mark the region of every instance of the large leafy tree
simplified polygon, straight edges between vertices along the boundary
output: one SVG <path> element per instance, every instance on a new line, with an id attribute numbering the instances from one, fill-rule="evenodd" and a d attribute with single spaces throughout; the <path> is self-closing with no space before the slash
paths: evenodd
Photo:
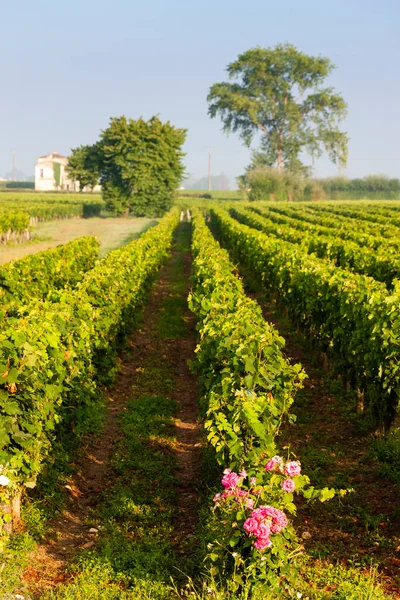
<path id="1" fill-rule="evenodd" d="M 156 116 L 147 121 L 143 119 L 134 120 L 123 117 L 112 118 L 109 126 L 101 135 L 102 156 L 100 172 L 100 178 L 104 197 L 109 208 L 119 213 L 129 210 L 138 216 L 157 216 L 168 210 L 172 203 L 173 195 L 184 175 L 182 146 L 186 138 L 186 130 L 176 128 L 168 122 L 164 123 Z"/>
<path id="2" fill-rule="evenodd" d="M 133 120 L 123 116 L 110 119 L 110 125 L 101 133 L 99 141 L 92 146 L 82 146 L 73 150 L 69 162 L 69 173 L 83 185 L 90 185 L 94 182 L 100 182 L 107 208 L 117 214 L 129 213 L 139 216 L 159 216 L 170 208 L 174 194 L 184 175 L 183 156 L 182 147 L 186 137 L 186 130 L 176 128 L 168 122 L 164 123 L 156 116 L 147 121 L 143 119 Z"/>
<path id="3" fill-rule="evenodd" d="M 305 153 L 317 159 L 325 151 L 334 163 L 343 166 L 347 159 L 347 135 L 339 130 L 339 123 L 346 115 L 347 106 L 343 98 L 330 87 L 324 87 L 324 81 L 334 68 L 329 58 L 308 56 L 289 44 L 280 44 L 273 48 L 253 48 L 241 54 L 236 61 L 228 65 L 227 70 L 230 79 L 235 81 L 216 83 L 210 89 L 208 96 L 209 114 L 212 118 L 220 116 L 225 132 L 238 132 L 244 143 L 249 146 L 256 132 L 262 133 L 261 148 L 265 163 L 280 170 L 286 169 L 300 173 L 305 168 L 300 159 Z"/>

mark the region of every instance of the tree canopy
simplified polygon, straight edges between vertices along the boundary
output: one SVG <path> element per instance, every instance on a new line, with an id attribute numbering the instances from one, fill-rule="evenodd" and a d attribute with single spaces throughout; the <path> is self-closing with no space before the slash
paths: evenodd
<path id="1" fill-rule="evenodd" d="M 68 165 L 67 170 L 70 178 L 75 181 L 79 181 L 80 191 L 89 186 L 92 189 L 98 184 L 100 175 L 98 166 L 100 149 L 98 144 L 92 145 L 94 146 L 82 145 L 72 150 L 68 160 Z"/>
<path id="2" fill-rule="evenodd" d="M 301 160 L 303 153 L 317 159 L 325 150 L 334 164 L 345 165 L 347 158 L 347 135 L 339 130 L 338 124 L 346 116 L 347 106 L 343 98 L 330 87 L 323 87 L 324 81 L 335 67 L 328 58 L 307 56 L 290 44 L 281 44 L 271 48 L 253 48 L 239 55 L 238 59 L 227 67 L 229 78 L 237 81 L 216 83 L 211 87 L 208 96 L 209 114 L 212 118 L 220 116 L 225 132 L 238 132 L 244 143 L 249 146 L 256 132 L 262 133 L 261 150 L 268 166 L 299 172 L 305 168 Z"/>
<path id="3" fill-rule="evenodd" d="M 147 121 L 142 118 L 135 120 L 122 117 L 112 118 L 108 127 L 102 131 L 98 142 L 92 146 L 81 146 L 73 151 L 69 161 L 69 172 L 82 182 L 92 179 L 99 180 L 108 209 L 118 214 L 129 212 L 137 216 L 158 216 L 170 208 L 174 193 L 183 177 L 184 173 L 182 146 L 186 137 L 186 130 L 176 128 L 168 122 L 164 123 L 156 116 Z"/>

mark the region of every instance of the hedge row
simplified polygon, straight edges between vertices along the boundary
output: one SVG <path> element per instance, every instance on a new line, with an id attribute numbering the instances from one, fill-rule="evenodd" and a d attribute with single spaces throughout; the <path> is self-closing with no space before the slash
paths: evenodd
<path id="1" fill-rule="evenodd" d="M 189 297 L 189 305 L 197 318 L 199 335 L 196 368 L 200 375 L 203 393 L 203 408 L 206 415 L 205 428 L 208 433 L 208 441 L 214 447 L 219 464 L 235 468 L 258 465 L 263 456 L 276 454 L 275 439 L 284 418 L 290 418 L 289 411 L 295 393 L 305 376 L 300 364 L 292 365 L 283 355 L 284 340 L 273 327 L 264 320 L 260 306 L 246 295 L 241 282 L 235 275 L 227 252 L 221 248 L 210 232 L 199 209 L 193 209 L 193 289 Z"/>

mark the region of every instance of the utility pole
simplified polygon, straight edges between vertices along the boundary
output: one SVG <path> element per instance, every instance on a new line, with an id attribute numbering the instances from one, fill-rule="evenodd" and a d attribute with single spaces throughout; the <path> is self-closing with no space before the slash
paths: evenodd
<path id="1" fill-rule="evenodd" d="M 13 151 L 12 154 L 12 181 L 16 182 L 16 164 L 15 155 L 15 151 Z"/>
<path id="2" fill-rule="evenodd" d="M 211 150 L 209 147 L 208 152 L 208 192 L 211 192 Z"/>

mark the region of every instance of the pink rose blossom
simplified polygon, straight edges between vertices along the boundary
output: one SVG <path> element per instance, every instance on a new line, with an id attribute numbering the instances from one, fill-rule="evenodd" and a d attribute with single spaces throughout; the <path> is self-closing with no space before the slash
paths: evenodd
<path id="1" fill-rule="evenodd" d="M 254 501 L 251 499 L 249 499 L 246 501 L 245 508 L 248 509 L 252 510 L 254 507 Z"/>
<path id="2" fill-rule="evenodd" d="M 259 550 L 263 550 L 271 546 L 272 544 L 271 540 L 267 537 L 266 538 L 258 537 L 254 544 L 254 547 Z"/>
<path id="3" fill-rule="evenodd" d="M 251 477 L 250 480 L 250 484 L 253 486 L 255 486 L 257 482 L 256 477 Z"/>
<path id="4" fill-rule="evenodd" d="M 254 545 L 255 549 L 264 550 L 272 545 L 270 538 L 271 533 L 279 533 L 287 524 L 287 520 L 285 514 L 280 510 L 270 506 L 261 506 L 251 512 L 250 516 L 245 522 L 243 526 L 245 530 L 251 535 L 257 537 Z"/>
<path id="5" fill-rule="evenodd" d="M 241 471 L 240 472 L 240 476 L 243 478 L 247 478 L 248 474 L 247 473 L 244 469 Z"/>
<path id="6" fill-rule="evenodd" d="M 280 510 L 276 508 L 269 506 L 262 506 L 252 513 L 251 514 L 251 518 L 254 514 L 254 512 L 259 511 L 259 514 L 263 516 L 260 518 L 269 518 L 272 520 L 271 531 L 273 533 L 278 533 L 284 529 L 287 525 L 287 519 L 285 514 Z"/>
<path id="7" fill-rule="evenodd" d="M 293 492 L 295 488 L 295 484 L 293 480 L 291 479 L 287 479 L 282 482 L 281 486 L 284 491 L 289 493 Z"/>
<path id="8" fill-rule="evenodd" d="M 224 470 L 224 475 L 221 482 L 223 486 L 227 489 L 231 489 L 236 487 L 238 485 L 240 478 L 238 474 L 228 469 Z"/>
<path id="9" fill-rule="evenodd" d="M 301 466 L 299 462 L 297 461 L 290 461 L 286 463 L 285 468 L 285 474 L 293 477 L 294 476 L 299 475 L 301 472 Z"/>
<path id="10" fill-rule="evenodd" d="M 258 528 L 256 532 L 255 532 L 257 537 L 266 538 L 270 536 L 271 530 L 270 526 L 265 523 L 261 522 L 263 523 L 260 523 Z"/>
<path id="11" fill-rule="evenodd" d="M 256 509 L 251 513 L 251 517 L 256 519 L 260 521 L 264 519 L 265 517 L 265 515 L 263 511 L 262 510 L 263 507 L 259 507 L 261 508 Z"/>
<path id="12" fill-rule="evenodd" d="M 259 524 L 258 520 L 256 518 L 250 517 L 245 521 L 243 526 L 245 530 L 246 531 L 250 533 L 254 533 L 258 530 Z"/>
<path id="13" fill-rule="evenodd" d="M 276 467 L 280 466 L 283 462 L 283 458 L 279 456 L 275 456 L 269 460 L 268 461 L 265 466 L 265 470 L 270 471 L 275 469 Z"/>
<path id="14" fill-rule="evenodd" d="M 219 493 L 215 495 L 213 499 L 214 503 L 218 502 L 221 498 L 221 494 Z"/>

